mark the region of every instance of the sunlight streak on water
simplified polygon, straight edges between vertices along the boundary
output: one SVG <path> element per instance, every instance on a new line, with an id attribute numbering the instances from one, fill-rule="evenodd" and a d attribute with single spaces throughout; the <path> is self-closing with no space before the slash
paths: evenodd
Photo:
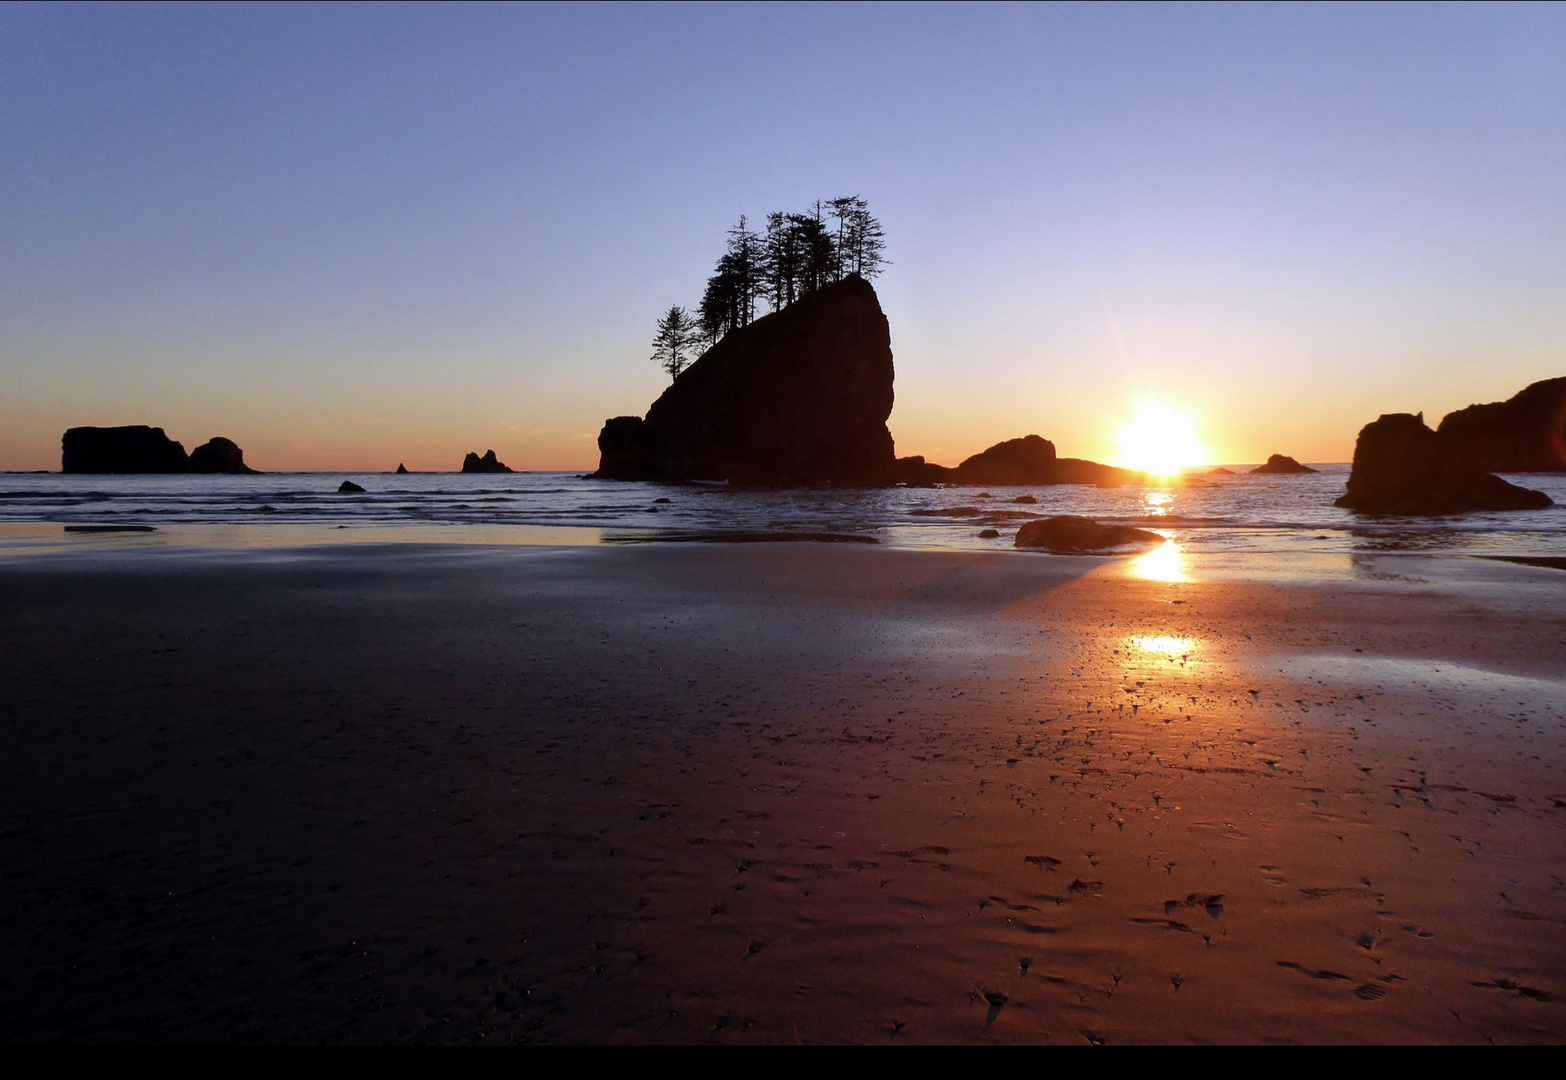
<path id="1" fill-rule="evenodd" d="M 1154 516 L 1161 516 L 1169 513 L 1171 506 L 1175 500 L 1175 495 L 1167 491 L 1158 491 L 1147 491 L 1144 495 L 1144 502 L 1147 514 Z"/>

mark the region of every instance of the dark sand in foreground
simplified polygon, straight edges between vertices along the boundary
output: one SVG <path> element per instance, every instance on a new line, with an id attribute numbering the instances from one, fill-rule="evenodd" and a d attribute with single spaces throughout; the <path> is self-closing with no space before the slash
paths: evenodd
<path id="1" fill-rule="evenodd" d="M 130 551 L 14 559 L 0 565 L 0 682 L 6 698 L 0 789 L 0 1040 L 29 1041 L 706 1042 L 1559 1041 L 1566 1033 L 1566 692 L 1566 574 L 1481 561 L 1466 585 L 1399 571 L 1420 561 L 1365 560 L 1360 578 L 1311 584 L 1141 581 L 1110 560 L 771 544 L 558 549 L 347 547 L 285 551 Z"/>

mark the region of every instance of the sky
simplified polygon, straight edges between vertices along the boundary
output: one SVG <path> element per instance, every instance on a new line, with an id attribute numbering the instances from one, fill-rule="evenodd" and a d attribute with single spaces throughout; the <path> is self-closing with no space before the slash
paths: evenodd
<path id="1" fill-rule="evenodd" d="M 884 225 L 891 263 L 876 285 L 891 327 L 897 402 L 889 422 L 899 452 L 950 464 L 999 440 L 1038 432 L 1069 456 L 1113 459 L 1120 427 L 1151 400 L 1190 416 L 1212 462 L 1254 462 L 1278 451 L 1306 461 L 1348 461 L 1358 428 L 1382 412 L 1424 411 L 1428 419 L 1566 373 L 1566 4 L 887 5 L 31 4 L 0 4 L 0 469 L 58 469 L 60 433 L 80 424 L 153 423 L 191 448 L 215 434 L 233 438 L 261 470 L 457 469 L 465 451 L 493 448 L 515 469 L 593 469 L 603 419 L 647 410 L 668 379 L 649 358 L 655 319 L 674 302 L 694 307 L 734 220 L 859 193 Z"/>

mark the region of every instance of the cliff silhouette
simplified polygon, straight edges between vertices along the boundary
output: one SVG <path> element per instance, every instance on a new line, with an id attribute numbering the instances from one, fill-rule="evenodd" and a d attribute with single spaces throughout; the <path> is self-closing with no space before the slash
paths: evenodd
<path id="1" fill-rule="evenodd" d="M 1494 472 L 1566 472 L 1566 376 L 1533 383 L 1504 402 L 1477 404 L 1452 412 L 1442 419 L 1436 430 L 1444 444 L 1472 460 L 1479 468 Z"/>

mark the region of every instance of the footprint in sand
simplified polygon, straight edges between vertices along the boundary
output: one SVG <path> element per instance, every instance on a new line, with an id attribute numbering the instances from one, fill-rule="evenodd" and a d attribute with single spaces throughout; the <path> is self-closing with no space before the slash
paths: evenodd
<path id="1" fill-rule="evenodd" d="M 1546 992 L 1516 982 L 1507 978 L 1496 978 L 1488 981 L 1474 981 L 1469 984 L 1477 989 L 1497 989 L 1518 994 L 1520 996 L 1539 1001 L 1547 1002 L 1553 1000 Z"/>
<path id="2" fill-rule="evenodd" d="M 1312 978 L 1327 981 L 1351 981 L 1351 976 L 1325 969 L 1309 969 L 1299 964 L 1293 962 L 1280 960 L 1274 963 L 1281 968 L 1295 971 Z"/>
<path id="3" fill-rule="evenodd" d="M 1183 900 L 1164 900 L 1164 909 L 1166 917 L 1181 908 L 1203 908 L 1210 918 L 1216 919 L 1223 914 L 1225 894 L 1201 894 L 1192 892 Z"/>

